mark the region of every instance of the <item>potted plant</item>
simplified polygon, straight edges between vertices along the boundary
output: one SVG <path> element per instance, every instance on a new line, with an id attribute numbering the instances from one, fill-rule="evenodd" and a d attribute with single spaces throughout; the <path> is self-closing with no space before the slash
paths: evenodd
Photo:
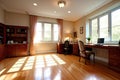
<path id="1" fill-rule="evenodd" d="M 90 37 L 89 37 L 87 38 L 88 42 L 89 44 L 91 39 Z"/>

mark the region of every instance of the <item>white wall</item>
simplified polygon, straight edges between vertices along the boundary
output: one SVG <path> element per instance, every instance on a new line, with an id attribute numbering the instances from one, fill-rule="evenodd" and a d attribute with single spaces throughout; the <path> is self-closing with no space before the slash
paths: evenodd
<path id="1" fill-rule="evenodd" d="M 25 14 L 14 13 L 5 11 L 5 24 L 8 25 L 15 25 L 24 26 L 28 26 L 29 28 L 29 15 Z"/>
<path id="2" fill-rule="evenodd" d="M 0 23 L 4 23 L 4 11 L 0 6 Z"/>
<path id="3" fill-rule="evenodd" d="M 34 45 L 35 54 L 45 53 L 56 52 L 57 52 L 57 43 L 38 43 Z"/>
<path id="4" fill-rule="evenodd" d="M 50 23 L 48 22 L 53 23 L 57 23 L 57 20 L 55 18 L 43 17 L 39 16 L 37 21 L 43 22 L 47 22 Z"/>
<path id="5" fill-rule="evenodd" d="M 64 19 L 63 24 L 63 35 L 62 33 L 63 37 L 62 41 L 63 40 L 64 42 L 65 36 L 66 33 L 71 33 L 69 34 L 73 35 L 74 29 L 74 23 L 70 21 L 65 21 Z"/>
<path id="6" fill-rule="evenodd" d="M 85 24 L 86 26 L 86 21 L 85 20 L 87 19 L 82 18 L 81 19 L 75 22 L 75 24 L 74 29 L 75 27 L 74 31 L 78 33 L 77 34 L 78 40 L 81 40 L 85 42 L 86 37 L 85 39 L 86 32 L 85 29 L 86 31 L 86 27 Z M 83 33 L 81 35 L 80 32 L 80 27 L 83 27 Z"/>

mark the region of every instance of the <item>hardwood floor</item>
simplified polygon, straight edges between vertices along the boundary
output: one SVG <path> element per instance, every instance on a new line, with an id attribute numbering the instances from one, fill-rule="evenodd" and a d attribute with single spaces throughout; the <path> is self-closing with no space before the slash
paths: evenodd
<path id="1" fill-rule="evenodd" d="M 112 70 L 105 66 L 98 63 L 92 64 L 94 63 L 88 63 L 86 66 L 83 61 L 79 62 L 78 59 L 78 57 L 73 55 L 54 54 L 53 54 L 48 54 L 44 55 L 40 55 L 24 57 L 9 58 L 5 59 L 0 62 L 0 80 L 120 80 L 120 74 Z"/>

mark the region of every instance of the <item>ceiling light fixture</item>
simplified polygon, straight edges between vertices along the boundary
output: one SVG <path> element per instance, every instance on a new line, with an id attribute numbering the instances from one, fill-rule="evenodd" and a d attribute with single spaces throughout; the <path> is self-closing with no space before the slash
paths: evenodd
<path id="1" fill-rule="evenodd" d="M 68 13 L 71 13 L 71 11 L 68 11 Z"/>
<path id="2" fill-rule="evenodd" d="M 65 6 L 66 2 L 62 0 L 59 0 L 58 3 L 59 7 L 62 8 Z"/>
<path id="3" fill-rule="evenodd" d="M 37 6 L 37 3 L 33 3 L 34 6 Z"/>
<path id="4" fill-rule="evenodd" d="M 56 13 L 56 11 L 53 12 Z"/>

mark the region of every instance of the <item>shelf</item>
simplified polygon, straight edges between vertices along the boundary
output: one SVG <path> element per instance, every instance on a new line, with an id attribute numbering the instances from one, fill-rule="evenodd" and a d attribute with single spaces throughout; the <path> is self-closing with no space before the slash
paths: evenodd
<path id="1" fill-rule="evenodd" d="M 20 26 L 13 26 L 9 25 L 11 26 L 8 25 L 6 29 L 7 29 L 6 32 L 6 41 L 7 45 L 9 42 L 9 44 L 15 42 L 13 43 L 23 43 L 25 40 L 26 44 L 28 40 L 27 41 L 28 35 L 28 27 Z M 11 42 L 12 40 L 13 42 Z"/>
<path id="2" fill-rule="evenodd" d="M 0 27 L 0 33 L 4 33 L 4 28 L 2 27 Z"/>
<path id="3" fill-rule="evenodd" d="M 4 33 L 5 27 L 4 29 L 4 24 L 1 24 L 0 22 L 0 45 L 3 44 L 4 44 L 4 40 L 5 34 Z"/>
<path id="4" fill-rule="evenodd" d="M 26 34 L 27 33 L 27 29 L 25 28 L 19 28 L 21 29 L 16 29 L 16 33 L 19 34 Z"/>
<path id="5" fill-rule="evenodd" d="M 5 44 L 8 45 L 27 45 L 27 43 L 14 43 L 12 44 Z"/>
<path id="6" fill-rule="evenodd" d="M 25 34 L 7 34 L 7 37 L 17 37 L 15 38 L 20 37 L 27 37 L 27 35 Z"/>
<path id="7" fill-rule="evenodd" d="M 7 28 L 6 31 L 8 33 L 15 33 L 15 29 L 13 28 Z"/>

